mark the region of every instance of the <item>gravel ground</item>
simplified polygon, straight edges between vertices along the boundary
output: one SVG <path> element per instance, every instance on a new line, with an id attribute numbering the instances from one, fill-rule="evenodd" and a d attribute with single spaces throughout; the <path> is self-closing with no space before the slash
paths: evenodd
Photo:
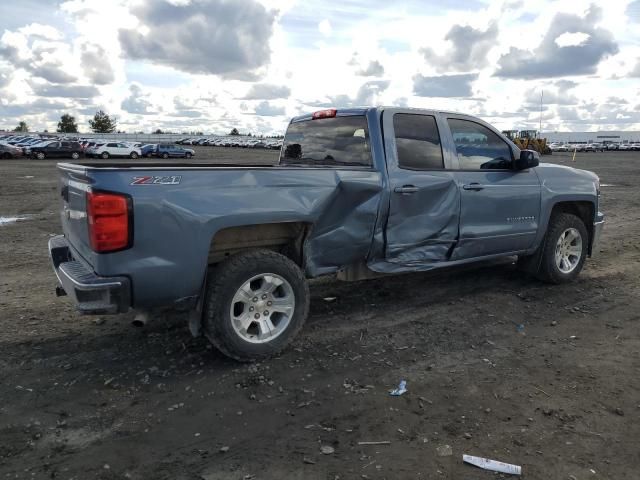
<path id="1" fill-rule="evenodd" d="M 172 316 L 154 319 L 144 330 L 130 327 L 131 315 L 93 317 L 77 315 L 68 300 L 54 296 L 55 278 L 47 258 L 46 239 L 59 232 L 57 178 L 54 161 L 1 161 L 0 217 L 28 216 L 0 228 L 0 478 L 130 479 L 489 479 L 496 475 L 462 463 L 463 452 L 521 465 L 524 479 L 632 479 L 640 472 L 640 395 L 640 281 L 640 194 L 635 181 L 640 173 L 640 153 L 579 154 L 575 165 L 568 155 L 556 154 L 543 160 L 591 169 L 601 176 L 606 225 L 598 256 L 590 260 L 577 283 L 551 287 L 519 274 L 510 262 L 463 271 L 407 275 L 357 283 L 340 283 L 329 277 L 313 281 L 310 319 L 296 343 L 277 358 L 253 365 L 236 364 L 214 351 L 205 340 L 191 338 L 183 318 Z M 277 151 L 199 148 L 197 158 L 254 163 L 276 161 Z M 387 394 L 404 378 L 409 392 L 398 398 Z M 380 445 L 363 445 L 359 442 L 388 442 Z"/>

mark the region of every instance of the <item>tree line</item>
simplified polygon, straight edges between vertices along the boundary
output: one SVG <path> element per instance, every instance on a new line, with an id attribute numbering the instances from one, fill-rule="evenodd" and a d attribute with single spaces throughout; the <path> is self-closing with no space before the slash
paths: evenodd
<path id="1" fill-rule="evenodd" d="M 117 129 L 117 119 L 111 117 L 100 109 L 95 114 L 93 118 L 88 121 L 91 130 L 95 133 L 114 133 Z M 63 114 L 58 122 L 56 132 L 61 133 L 79 133 L 77 123 L 75 117 L 69 114 Z M 15 132 L 30 132 L 28 124 L 24 121 L 20 121 L 17 126 L 12 130 Z M 233 128 L 229 134 L 234 136 L 241 135 L 237 128 Z M 152 133 L 157 134 L 165 134 L 161 129 L 157 129 Z M 202 136 L 202 131 L 197 133 Z M 251 136 L 250 132 L 247 136 Z"/>

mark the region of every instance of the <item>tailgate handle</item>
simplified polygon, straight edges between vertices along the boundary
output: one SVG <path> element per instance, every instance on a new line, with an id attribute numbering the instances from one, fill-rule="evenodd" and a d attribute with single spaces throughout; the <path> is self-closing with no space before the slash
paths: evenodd
<path id="1" fill-rule="evenodd" d="M 484 186 L 478 183 L 475 182 L 473 183 L 463 185 L 463 190 L 479 191 L 485 188 L 484 187 Z"/>
<path id="2" fill-rule="evenodd" d="M 418 192 L 419 188 L 413 185 L 405 185 L 401 187 L 395 187 L 394 190 L 395 193 L 406 194 L 412 194 Z"/>

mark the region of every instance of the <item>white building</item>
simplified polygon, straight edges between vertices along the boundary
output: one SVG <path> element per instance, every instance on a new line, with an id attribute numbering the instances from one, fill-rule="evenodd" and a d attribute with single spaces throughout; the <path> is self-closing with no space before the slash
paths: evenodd
<path id="1" fill-rule="evenodd" d="M 595 132 L 543 132 L 540 136 L 547 139 L 548 143 L 554 142 L 567 143 L 633 143 L 640 142 L 640 131 L 599 131 Z"/>

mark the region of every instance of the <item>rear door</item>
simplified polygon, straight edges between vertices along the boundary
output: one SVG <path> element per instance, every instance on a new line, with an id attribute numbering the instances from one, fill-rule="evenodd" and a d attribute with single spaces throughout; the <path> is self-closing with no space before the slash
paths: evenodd
<path id="1" fill-rule="evenodd" d="M 441 121 L 435 112 L 414 110 L 386 109 L 383 114 L 383 123 L 387 164 L 391 192 L 389 213 L 386 230 L 386 259 L 390 262 L 406 265 L 447 261 L 458 237 L 460 203 L 460 193 L 448 160 L 443 153 L 440 137 Z"/>
<path id="2" fill-rule="evenodd" d="M 461 193 L 460 234 L 459 242 L 452 254 L 452 260 L 474 258 L 497 254 L 505 254 L 525 250 L 531 247 L 537 234 L 540 210 L 541 190 L 539 179 L 534 169 L 518 171 L 513 169 L 515 151 L 496 131 L 474 118 L 457 115 L 446 115 L 446 126 L 451 135 L 446 137 L 454 143 L 450 147 L 457 164 L 453 174 Z"/>

